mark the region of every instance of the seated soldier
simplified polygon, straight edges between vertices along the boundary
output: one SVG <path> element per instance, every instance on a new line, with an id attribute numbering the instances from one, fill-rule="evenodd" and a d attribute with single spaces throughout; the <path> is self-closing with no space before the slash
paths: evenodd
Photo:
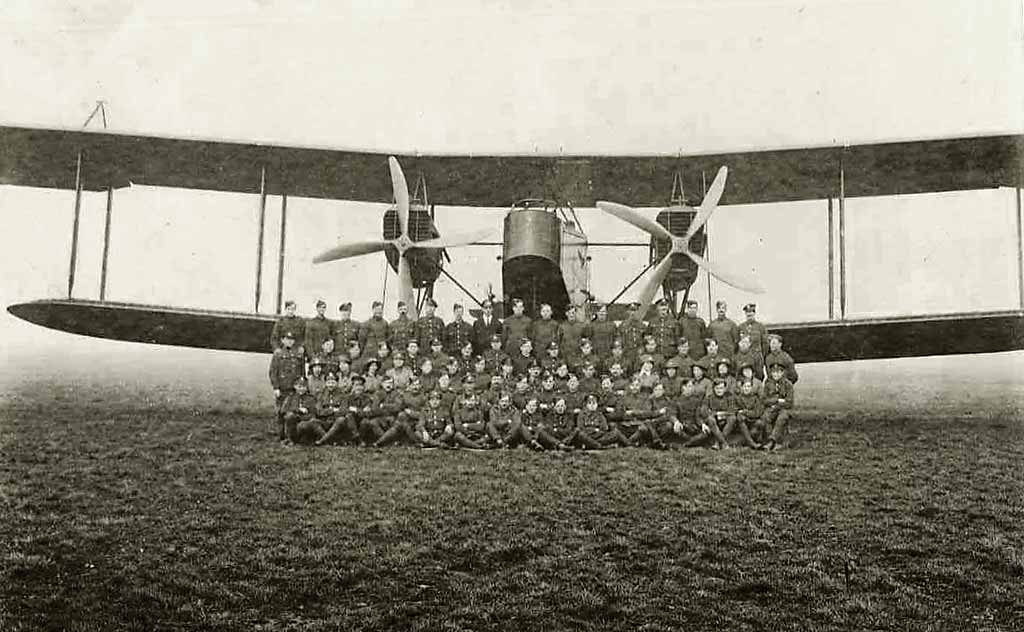
<path id="1" fill-rule="evenodd" d="M 539 410 L 537 397 L 530 397 L 527 401 L 523 409 L 520 413 L 520 423 L 518 428 L 518 432 L 506 437 L 504 442 L 509 446 L 526 446 L 538 450 L 542 450 L 543 446 L 536 440 L 536 434 L 543 422 L 543 413 Z"/>
<path id="2" fill-rule="evenodd" d="M 555 380 L 555 390 L 558 392 L 563 392 L 565 391 L 570 374 L 568 364 L 563 361 L 557 364 L 554 374 Z"/>
<path id="3" fill-rule="evenodd" d="M 653 418 L 648 422 L 651 432 L 651 441 L 655 448 L 663 449 L 667 447 L 664 441 L 664 437 L 671 437 L 676 423 L 678 422 L 677 407 L 676 401 L 666 395 L 664 384 L 658 383 L 653 388 L 650 399 Z"/>
<path id="4" fill-rule="evenodd" d="M 640 380 L 634 378 L 629 384 L 627 392 L 622 398 L 623 420 L 621 424 L 624 434 L 628 434 L 630 442 L 635 445 L 646 442 L 656 446 L 662 443 L 649 422 L 656 416 L 652 410 L 650 398 L 641 392 Z"/>
<path id="5" fill-rule="evenodd" d="M 728 425 L 734 418 L 737 410 L 735 396 L 727 391 L 727 381 L 719 379 L 714 381 L 711 394 L 705 397 L 703 407 L 703 414 L 704 422 L 710 434 L 714 438 L 713 449 L 726 449 L 730 447 L 721 429 Z"/>
<path id="6" fill-rule="evenodd" d="M 459 405 L 453 421 L 455 443 L 459 446 L 474 449 L 483 449 L 487 431 L 487 425 L 484 420 L 484 416 L 478 405 L 478 400 L 475 394 L 469 393 Z"/>
<path id="7" fill-rule="evenodd" d="M 736 395 L 737 391 L 737 387 L 736 380 L 732 372 L 732 363 L 730 359 L 725 357 L 720 357 L 715 364 L 715 374 L 713 377 L 714 380 L 725 380 L 728 393 Z"/>
<path id="8" fill-rule="evenodd" d="M 436 338 L 431 341 L 429 356 L 435 367 L 447 369 L 448 364 L 454 355 L 445 352 L 443 343 L 441 339 Z"/>
<path id="9" fill-rule="evenodd" d="M 594 349 L 590 338 L 582 338 L 580 341 L 580 347 L 579 351 L 576 355 L 573 364 L 569 368 L 571 372 L 581 374 L 584 366 L 589 363 L 596 367 L 600 365 L 601 361 L 600 357 Z"/>
<path id="10" fill-rule="evenodd" d="M 545 373 L 542 377 L 539 391 L 535 392 L 535 396 L 538 400 L 538 409 L 542 415 L 546 415 L 554 406 L 555 402 L 559 397 L 559 393 L 555 388 L 556 380 L 554 375 L 550 373 Z"/>
<path id="11" fill-rule="evenodd" d="M 528 399 L 536 397 L 536 392 L 530 386 L 529 377 L 525 375 L 521 375 L 515 382 L 515 386 L 511 394 L 513 406 L 521 412 L 525 407 Z"/>
<path id="12" fill-rule="evenodd" d="M 390 345 L 387 341 L 378 341 L 375 357 L 379 362 L 379 373 L 383 375 L 393 366 L 393 354 Z"/>
<path id="13" fill-rule="evenodd" d="M 609 425 L 604 415 L 599 409 L 598 395 L 591 393 L 586 396 L 583 410 L 579 414 L 577 418 L 577 431 L 574 437 L 575 445 L 585 450 L 600 450 L 606 447 L 604 439 L 609 432 Z"/>
<path id="14" fill-rule="evenodd" d="M 343 422 L 344 427 L 349 430 L 354 440 L 359 441 L 360 446 L 366 446 L 361 434 L 362 422 L 373 414 L 374 408 L 374 396 L 365 391 L 365 378 L 359 374 L 351 377 L 351 392 L 348 396 L 346 417 Z M 336 434 L 342 427 L 335 423 L 328 433 L 327 440 L 333 439 L 332 431 Z"/>
<path id="15" fill-rule="evenodd" d="M 658 341 L 651 335 L 647 335 L 644 342 L 644 346 L 642 350 L 637 356 L 635 366 L 639 372 L 641 363 L 645 361 L 650 361 L 652 368 L 652 372 L 657 375 L 660 371 L 665 361 L 665 356 L 658 351 Z"/>
<path id="16" fill-rule="evenodd" d="M 623 399 L 626 393 L 615 391 L 611 375 L 604 375 L 601 382 L 601 389 L 598 395 L 600 410 L 608 422 L 610 428 L 608 432 L 601 440 L 604 447 L 613 447 L 617 445 L 631 448 L 634 444 L 626 433 L 627 429 L 632 435 L 632 429 L 626 427 L 625 422 Z"/>
<path id="17" fill-rule="evenodd" d="M 764 378 L 764 361 L 763 357 L 759 351 L 752 348 L 752 342 L 749 333 L 741 333 L 739 339 L 737 352 L 733 356 L 734 366 L 738 367 L 749 364 L 752 368 L 753 376 L 761 382 Z"/>
<path id="18" fill-rule="evenodd" d="M 737 367 L 737 382 L 751 382 L 754 392 L 759 396 L 761 395 L 763 384 L 763 382 L 756 377 L 754 367 L 750 364 L 745 362 Z"/>
<path id="19" fill-rule="evenodd" d="M 460 361 L 460 359 L 456 357 L 450 357 L 447 365 L 444 370 L 444 371 L 449 377 L 452 384 L 457 384 L 461 383 L 464 375 Z"/>
<path id="20" fill-rule="evenodd" d="M 443 373 L 437 379 L 435 389 L 442 395 L 442 404 L 452 413 L 453 417 L 456 410 L 462 404 L 457 400 L 460 395 L 457 385 L 453 385 L 450 378 L 447 373 Z"/>
<path id="21" fill-rule="evenodd" d="M 501 336 L 498 334 L 492 334 L 489 340 L 489 348 L 484 351 L 483 355 L 487 364 L 487 370 L 492 373 L 500 372 L 502 366 L 509 357 L 502 348 Z"/>
<path id="22" fill-rule="evenodd" d="M 751 429 L 756 430 L 764 412 L 764 408 L 760 393 L 755 391 L 754 384 L 750 381 L 740 382 L 739 391 L 736 397 L 737 405 L 736 419 L 722 431 L 727 440 L 734 428 L 738 428 L 743 438 L 745 445 L 754 449 L 761 449 L 762 445 L 752 436 Z"/>
<path id="23" fill-rule="evenodd" d="M 628 391 L 630 379 L 624 372 L 622 365 L 616 361 L 609 366 L 609 373 L 612 380 L 613 388 L 614 391 L 624 394 Z"/>
<path id="24" fill-rule="evenodd" d="M 357 374 L 361 375 L 365 372 L 366 364 L 369 359 L 362 354 L 362 347 L 358 340 L 349 340 L 348 349 L 346 354 L 348 358 L 350 370 L 352 374 Z"/>
<path id="25" fill-rule="evenodd" d="M 674 357 L 666 361 L 663 370 L 664 374 L 661 381 L 664 387 L 665 395 L 674 399 L 679 397 L 682 390 L 682 385 L 685 381 L 683 377 L 680 377 L 678 370 L 680 365 L 678 358 Z M 686 379 L 690 379 L 688 375 Z"/>
<path id="26" fill-rule="evenodd" d="M 428 353 L 422 353 L 418 342 L 414 338 L 406 343 L 405 351 L 406 365 L 411 368 L 421 366 L 424 360 L 429 358 L 432 362 L 435 359 Z M 438 374 L 443 373 L 446 365 L 439 365 L 434 363 L 433 367 Z"/>
<path id="27" fill-rule="evenodd" d="M 340 362 L 340 354 L 335 351 L 335 343 L 333 337 L 328 337 L 323 340 L 317 353 L 313 355 L 310 361 L 310 367 L 316 364 L 322 365 L 324 375 L 331 373 L 337 373 Z"/>
<path id="28" fill-rule="evenodd" d="M 774 364 L 778 364 L 784 367 L 784 375 L 791 384 L 795 385 L 798 380 L 798 375 L 795 365 L 794 359 L 782 348 L 783 344 L 782 337 L 778 334 L 773 333 L 768 335 L 769 353 L 765 356 L 764 363 L 769 367 Z"/>
<path id="29" fill-rule="evenodd" d="M 606 357 L 602 359 L 602 367 L 610 373 L 613 364 L 618 363 L 623 373 L 630 373 L 632 369 L 632 361 L 626 352 L 622 340 L 618 338 L 613 340 L 610 354 Z"/>
<path id="30" fill-rule="evenodd" d="M 564 361 L 561 355 L 558 342 L 552 340 L 547 345 L 543 357 L 538 360 L 542 370 L 553 373 L 559 364 Z"/>
<path id="31" fill-rule="evenodd" d="M 565 388 L 561 393 L 561 397 L 565 399 L 566 405 L 569 412 L 574 415 L 579 414 L 583 408 L 585 395 L 580 389 L 580 382 L 575 375 L 570 374 L 567 379 Z"/>
<path id="32" fill-rule="evenodd" d="M 520 418 L 520 413 L 512 404 L 512 396 L 505 391 L 499 397 L 496 404 L 490 408 L 486 427 L 491 446 L 501 448 L 506 447 L 506 439 L 519 432 Z"/>
<path id="33" fill-rule="evenodd" d="M 469 375 L 474 372 L 475 358 L 472 342 L 467 340 L 460 349 L 459 355 L 457 357 L 460 376 Z"/>
<path id="34" fill-rule="evenodd" d="M 684 382 L 680 396 L 676 399 L 678 423 L 673 425 L 673 435 L 683 443 L 683 447 L 695 447 L 706 443 L 711 435 L 710 428 L 703 422 L 702 409 L 705 393 L 703 389 L 695 387 L 692 379 Z"/>
<path id="35" fill-rule="evenodd" d="M 403 395 L 395 389 L 393 380 L 385 375 L 380 381 L 380 389 L 374 396 L 373 407 L 369 415 L 365 416 L 360 423 L 360 432 L 365 439 L 373 442 L 373 447 L 381 447 L 380 440 L 390 428 L 398 423 L 398 413 L 403 409 Z"/>
<path id="36" fill-rule="evenodd" d="M 718 361 L 725 356 L 719 349 L 718 342 L 713 338 L 709 338 L 705 340 L 705 346 L 707 350 L 706 354 L 696 362 L 703 368 L 706 375 L 710 376 L 714 375 Z"/>
<path id="37" fill-rule="evenodd" d="M 435 369 L 432 359 L 428 357 L 423 357 L 419 365 L 419 376 L 421 384 L 421 389 L 427 392 L 435 390 L 438 386 L 440 375 Z"/>
<path id="38" fill-rule="evenodd" d="M 538 391 L 541 387 L 541 380 L 543 373 L 542 369 L 536 361 L 534 361 L 527 367 L 527 377 L 531 388 Z"/>
<path id="39" fill-rule="evenodd" d="M 670 360 L 675 360 L 678 374 L 684 379 L 688 379 L 692 374 L 691 368 L 694 361 L 690 352 L 690 343 L 687 338 L 683 337 L 678 339 L 676 355 L 666 361 L 666 366 Z"/>
<path id="40" fill-rule="evenodd" d="M 358 428 L 348 410 L 348 395 L 338 385 L 337 377 L 333 374 L 328 374 L 326 378 L 325 387 L 317 399 L 317 417 L 326 432 L 316 441 L 316 445 L 323 445 L 328 443 L 346 440 L 354 441 L 358 439 Z"/>
<path id="41" fill-rule="evenodd" d="M 575 415 L 567 410 L 564 398 L 558 397 L 552 407 L 543 418 L 537 429 L 535 439 L 545 449 L 570 450 L 575 436 Z"/>
<path id="42" fill-rule="evenodd" d="M 536 363 L 533 353 L 533 348 L 532 341 L 528 338 L 522 338 L 518 346 L 518 352 L 512 356 L 512 360 L 515 374 L 520 375 L 526 374 L 530 365 Z"/>
<path id="43" fill-rule="evenodd" d="M 319 439 L 323 432 L 316 423 L 316 398 L 308 392 L 306 379 L 300 377 L 293 382 L 293 391 L 286 399 L 281 408 L 287 439 L 294 443 L 304 442 L 309 435 L 315 435 L 315 439 Z"/>
<path id="44" fill-rule="evenodd" d="M 652 360 L 648 357 L 644 356 L 639 361 L 640 367 L 633 379 L 637 380 L 640 384 L 641 392 L 648 394 L 652 392 L 655 385 L 660 383 L 660 377 L 655 370 Z"/>
<path id="45" fill-rule="evenodd" d="M 419 443 L 419 438 L 414 431 L 421 410 L 425 407 L 426 398 L 420 389 L 420 382 L 418 378 L 413 378 L 404 392 L 394 389 L 400 401 L 401 410 L 397 414 L 394 422 L 374 444 L 375 448 L 382 447 L 392 442 L 404 439 L 413 444 Z"/>
<path id="46" fill-rule="evenodd" d="M 706 376 L 705 370 L 702 364 L 696 363 L 691 366 L 693 385 L 695 390 L 705 396 L 711 393 L 713 384 L 710 378 Z"/>
<path id="47" fill-rule="evenodd" d="M 513 388 L 518 378 L 515 373 L 513 364 L 511 358 L 506 356 L 499 366 L 499 375 L 501 375 L 503 381 L 507 388 Z"/>
<path id="48" fill-rule="evenodd" d="M 453 422 L 450 411 L 446 410 L 442 403 L 441 393 L 432 390 L 428 395 L 426 407 L 418 413 L 415 433 L 421 446 L 432 448 L 452 447 L 455 440 L 455 434 Z"/>
<path id="49" fill-rule="evenodd" d="M 481 408 L 487 413 L 495 406 L 497 405 L 502 395 L 507 392 L 503 379 L 501 375 L 491 376 L 490 383 L 487 389 L 483 390 L 479 396 Z"/>
<path id="50" fill-rule="evenodd" d="M 579 382 L 579 390 L 584 396 L 590 394 L 597 394 L 600 389 L 600 379 L 597 375 L 597 366 L 592 363 L 587 363 L 582 366 L 581 375 Z"/>
<path id="51" fill-rule="evenodd" d="M 781 449 L 794 403 L 794 387 L 786 375 L 786 367 L 781 364 L 773 364 L 769 370 L 769 376 L 763 387 L 763 399 L 765 410 L 761 418 L 760 432 L 769 436 L 763 449 L 774 450 Z"/>

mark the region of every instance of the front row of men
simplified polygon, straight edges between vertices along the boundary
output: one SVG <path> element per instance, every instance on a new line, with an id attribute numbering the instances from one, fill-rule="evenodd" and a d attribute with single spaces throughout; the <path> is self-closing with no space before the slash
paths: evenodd
<path id="1" fill-rule="evenodd" d="M 735 432 L 749 448 L 777 450 L 782 446 L 793 403 L 794 389 L 782 364 L 773 364 L 764 383 L 727 378 L 683 380 L 678 394 L 666 395 L 666 384 L 656 380 L 647 382 L 642 374 L 617 382 L 609 375 L 603 376 L 598 389 L 584 393 L 574 375 L 557 386 L 556 375 L 545 373 L 535 389 L 524 376 L 510 391 L 500 375 L 491 376 L 490 386 L 478 395 L 479 380 L 469 373 L 463 379 L 464 390 L 434 389 L 424 393 L 419 377 L 413 377 L 404 389 L 396 388 L 394 376 L 384 375 L 375 393 L 366 391 L 366 379 L 359 374 L 346 379 L 346 388 L 341 388 L 335 374 L 327 374 L 325 387 L 315 396 L 309 391 L 306 377 L 298 377 L 292 384 L 294 389 L 280 400 L 277 415 L 281 440 L 295 443 L 372 445 L 377 448 L 397 441 L 425 447 L 485 449 L 523 446 L 535 449 L 587 450 L 646 445 L 654 448 L 709 446 L 714 449 L 730 448 L 729 439 Z"/>

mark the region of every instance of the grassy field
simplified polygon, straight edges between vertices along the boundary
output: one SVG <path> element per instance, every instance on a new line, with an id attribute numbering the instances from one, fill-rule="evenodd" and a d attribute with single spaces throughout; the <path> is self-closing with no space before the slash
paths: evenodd
<path id="1" fill-rule="evenodd" d="M 966 379 L 926 364 L 877 365 L 867 372 L 846 367 L 807 367 L 800 388 L 802 415 L 792 436 L 792 449 L 778 453 L 623 450 L 595 455 L 282 448 L 271 438 L 263 358 L 116 366 L 97 377 L 89 367 L 44 370 L 42 362 L 7 380 L 0 406 L 0 630 L 222 629 L 263 630 L 793 629 L 1024 630 L 1024 396 L 1017 371 Z"/>

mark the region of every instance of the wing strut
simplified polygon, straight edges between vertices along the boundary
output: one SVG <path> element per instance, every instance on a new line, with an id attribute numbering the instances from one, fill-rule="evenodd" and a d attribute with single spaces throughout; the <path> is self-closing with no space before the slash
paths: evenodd
<path id="1" fill-rule="evenodd" d="M 108 185 L 103 242 L 99 296 L 100 301 L 105 301 L 107 278 L 112 214 L 113 192 L 113 187 Z"/>
<path id="2" fill-rule="evenodd" d="M 70 252 L 70 258 L 68 280 L 68 299 L 72 298 L 73 291 L 75 280 L 81 205 L 82 187 L 83 189 L 82 174 L 83 152 L 79 150 L 77 156 L 76 168 L 74 209 L 72 231 L 72 238 Z"/>
<path id="3" fill-rule="evenodd" d="M 264 164 L 261 168 L 260 186 L 258 238 L 257 243 L 254 312 L 259 313 L 261 294 L 262 270 L 265 224 L 267 191 L 266 190 L 266 167 Z"/>
<path id="4" fill-rule="evenodd" d="M 279 246 L 278 271 L 276 294 L 276 314 L 282 314 L 283 287 L 285 256 L 286 234 L 287 208 L 287 193 L 282 192 L 281 201 L 280 237 Z"/>

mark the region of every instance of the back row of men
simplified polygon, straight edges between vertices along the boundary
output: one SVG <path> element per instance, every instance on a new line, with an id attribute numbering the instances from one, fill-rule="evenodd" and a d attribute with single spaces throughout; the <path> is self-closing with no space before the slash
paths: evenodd
<path id="1" fill-rule="evenodd" d="M 676 355 L 681 338 L 687 340 L 689 357 L 696 361 L 708 354 L 706 340 L 716 341 L 717 352 L 731 359 L 739 350 L 742 336 L 749 339 L 748 353 L 764 361 L 771 352 L 766 327 L 756 319 L 756 304 L 744 305 L 745 319 L 738 324 L 728 317 L 726 302 L 717 301 L 717 317 L 708 324 L 697 314 L 698 302 L 688 300 L 684 314 L 676 319 L 663 299 L 656 304 L 656 313 L 646 321 L 630 317 L 618 324 L 608 318 L 607 306 L 598 305 L 593 321 L 570 305 L 564 321 L 555 320 L 550 305 L 541 305 L 539 318 L 533 319 L 525 315 L 523 300 L 516 298 L 511 301 L 513 313 L 502 321 L 494 317 L 491 302 L 483 303 L 481 316 L 471 323 L 466 320 L 463 305 L 453 304 L 452 321 L 446 324 L 436 313 L 437 303 L 428 298 L 420 318 L 412 319 L 404 302 L 398 301 L 398 318 L 389 322 L 383 318 L 383 303 L 373 301 L 371 318 L 364 322 L 353 320 L 351 302 L 339 305 L 339 320 L 326 318 L 327 304 L 320 299 L 316 304 L 316 316 L 306 319 L 296 315 L 294 301 L 286 302 L 286 314 L 276 322 L 271 335 L 271 350 L 278 350 L 283 333 L 290 333 L 308 359 L 321 352 L 324 340 L 333 339 L 336 352 L 347 351 L 355 341 L 365 356 L 377 353 L 382 342 L 392 350 L 405 351 L 410 341 L 415 341 L 421 351 L 431 349 L 437 340 L 447 355 L 459 355 L 467 344 L 471 355 L 484 355 L 491 347 L 492 336 L 499 335 L 504 353 L 514 357 L 524 338 L 530 340 L 534 349 L 543 353 L 553 341 L 559 346 L 562 356 L 571 362 L 581 351 L 581 341 L 588 340 L 596 357 L 610 356 L 616 340 L 620 341 L 624 355 L 632 360 L 643 353 L 646 339 L 653 338 L 656 352 L 666 358 Z M 631 314 L 638 310 L 639 304 L 630 305 Z"/>

